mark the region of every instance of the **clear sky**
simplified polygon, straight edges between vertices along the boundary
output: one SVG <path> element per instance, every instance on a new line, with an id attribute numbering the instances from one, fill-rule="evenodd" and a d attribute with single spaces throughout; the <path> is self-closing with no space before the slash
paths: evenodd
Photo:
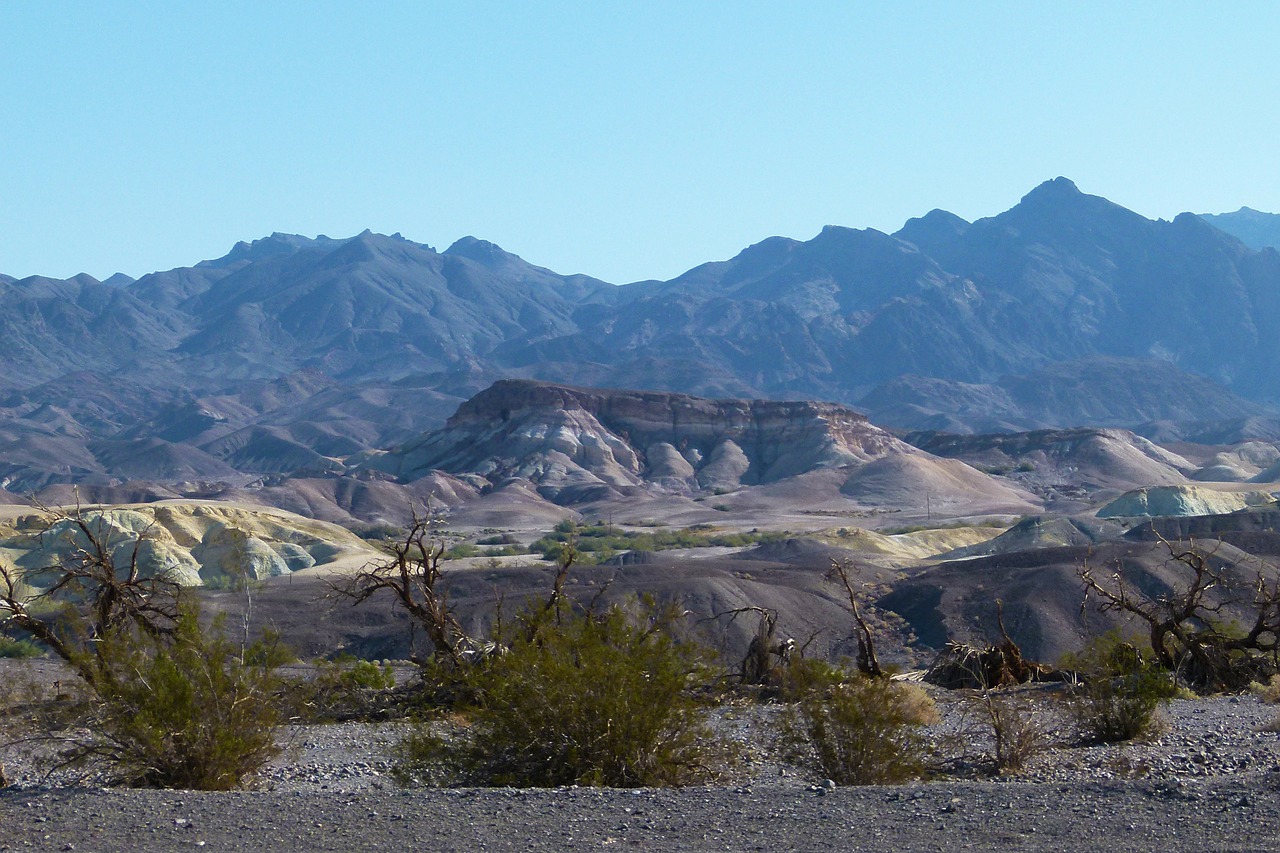
<path id="1" fill-rule="evenodd" d="M 971 219 L 1005 210 L 1039 182 L 1058 175 L 1152 218 L 1250 207 L 1280 212 L 1280 3 L 1072 2 L 823 3 L 597 2 L 72 2 L 0 0 L 0 271 L 11 275 L 140 274 L 222 255 L 236 242 L 278 231 L 346 237 L 367 228 L 442 247 L 470 233 L 562 273 L 583 272 L 616 282 L 669 277 L 777 233 L 808 240 L 826 223 L 892 230 L 937 206 Z"/>

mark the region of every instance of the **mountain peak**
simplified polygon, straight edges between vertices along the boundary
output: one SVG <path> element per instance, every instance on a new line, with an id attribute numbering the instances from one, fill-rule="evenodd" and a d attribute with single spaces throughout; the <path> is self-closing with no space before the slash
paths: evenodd
<path id="1" fill-rule="evenodd" d="M 1063 199 L 1077 197 L 1083 195 L 1074 182 L 1065 177 L 1060 176 L 1044 182 L 1023 197 L 1021 201 L 1025 203 L 1031 201 Z"/>
<path id="2" fill-rule="evenodd" d="M 1201 214 L 1200 218 L 1217 228 L 1233 236 L 1254 250 L 1261 250 L 1265 248 L 1280 248 L 1280 214 L 1270 213 L 1247 207 L 1242 207 L 1235 212 L 1219 214 Z"/>
<path id="3" fill-rule="evenodd" d="M 300 235 L 281 232 L 277 231 L 268 236 L 248 242 L 238 241 L 227 254 L 218 259 L 202 261 L 198 266 L 226 267 L 241 262 L 254 262 L 281 255 L 290 255 L 309 247 L 334 248 L 340 245 L 344 241 L 331 239 L 324 235 L 319 235 L 313 239 Z"/>
<path id="4" fill-rule="evenodd" d="M 467 235 L 454 242 L 443 254 L 450 256 L 462 257 L 483 264 L 489 265 L 520 259 L 492 242 Z"/>
<path id="5" fill-rule="evenodd" d="M 941 244 L 948 243 L 963 235 L 971 223 L 955 214 L 941 209 L 934 209 L 923 216 L 909 219 L 893 236 L 916 245 L 926 252 L 935 248 Z"/>

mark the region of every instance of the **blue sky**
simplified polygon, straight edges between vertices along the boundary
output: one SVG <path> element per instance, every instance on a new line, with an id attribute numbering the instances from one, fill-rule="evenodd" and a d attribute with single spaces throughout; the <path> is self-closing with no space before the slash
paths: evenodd
<path id="1" fill-rule="evenodd" d="M 140 274 L 222 255 L 233 243 L 280 231 L 345 237 L 367 228 L 443 247 L 465 234 L 480 236 L 560 273 L 583 272 L 616 282 L 668 277 L 777 233 L 807 240 L 826 223 L 895 231 L 907 219 L 939 206 L 970 219 L 1001 212 L 1041 181 L 1059 175 L 1152 218 L 1251 207 L 1280 212 L 1280 58 L 1280 3 L 689 3 L 642 2 L 416 3 L 66 2 L 0 0 L 0 271 L 11 275 Z"/>

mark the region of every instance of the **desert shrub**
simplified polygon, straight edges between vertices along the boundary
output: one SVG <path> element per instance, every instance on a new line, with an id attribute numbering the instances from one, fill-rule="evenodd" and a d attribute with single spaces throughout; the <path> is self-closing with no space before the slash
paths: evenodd
<path id="1" fill-rule="evenodd" d="M 218 623 L 203 629 L 193 606 L 184 605 L 171 635 L 163 637 L 132 630 L 115 631 L 101 638 L 99 655 L 91 664 L 98 672 L 87 719 L 82 721 L 87 734 L 74 742 L 64 755 L 68 763 L 102 771 L 112 783 L 136 786 L 230 791 L 279 753 L 273 737 L 280 715 L 276 692 L 280 684 L 275 672 L 279 659 L 266 640 L 245 649 L 227 638 Z"/>
<path id="2" fill-rule="evenodd" d="M 1257 695 L 1262 702 L 1268 704 L 1280 704 L 1280 675 L 1276 675 L 1271 677 L 1266 684 L 1254 683 L 1251 687 L 1251 692 Z"/>
<path id="3" fill-rule="evenodd" d="M 1255 692 L 1263 703 L 1270 704 L 1280 704 L 1280 675 L 1275 675 L 1270 678 L 1267 684 L 1254 684 Z M 1276 716 L 1261 726 L 1260 731 L 1273 733 L 1280 732 L 1280 716 Z"/>
<path id="4" fill-rule="evenodd" d="M 337 683 L 345 687 L 360 690 L 388 690 L 395 687 L 395 675 L 389 663 L 380 665 L 371 661 L 361 659 L 353 662 L 348 666 L 340 669 L 336 676 Z"/>
<path id="5" fill-rule="evenodd" d="M 794 703 L 811 696 L 829 692 L 847 680 L 848 674 L 844 669 L 827 661 L 815 658 L 794 658 L 781 670 L 777 699 L 783 702 Z"/>
<path id="6" fill-rule="evenodd" d="M 520 541 L 519 537 L 509 533 L 500 534 L 487 536 L 476 540 L 476 545 L 519 545 Z"/>
<path id="7" fill-rule="evenodd" d="M 352 531 L 358 536 L 366 540 L 375 540 L 394 539 L 400 532 L 400 527 L 387 523 L 367 523 L 365 524 L 356 524 L 351 526 Z"/>
<path id="8" fill-rule="evenodd" d="M 926 744 L 921 728 L 938 720 L 938 713 L 932 699 L 919 686 L 894 682 L 887 678 L 871 678 L 859 676 L 832 687 L 815 689 L 795 704 L 786 724 L 799 760 L 838 784 L 857 785 L 895 783 L 919 776 L 925 770 Z"/>
<path id="9" fill-rule="evenodd" d="M 37 657 L 43 654 L 43 649 L 37 644 L 29 640 L 14 638 L 0 634 L 0 658 L 26 658 Z"/>
<path id="10" fill-rule="evenodd" d="M 1036 717 L 1034 712 L 1011 697 L 997 695 L 985 690 L 979 701 L 983 717 L 991 729 L 993 748 L 991 757 L 999 773 L 1016 773 L 1022 771 L 1032 757 L 1047 750 L 1050 745 L 1048 732 Z"/>
<path id="11" fill-rule="evenodd" d="M 314 676 L 309 680 L 301 680 L 289 686 L 290 714 L 311 721 L 328 721 L 384 715 L 389 712 L 387 694 L 396 688 L 395 672 L 389 664 L 380 664 L 348 655 L 329 660 L 317 660 Z"/>
<path id="12" fill-rule="evenodd" d="M 695 653 L 662 629 L 630 618 L 615 608 L 602 615 L 580 615 L 528 624 L 533 628 L 512 642 L 505 653 L 468 672 L 468 689 L 474 705 L 461 711 L 468 723 L 442 735 L 433 723 L 423 723 L 399 745 L 398 776 L 405 783 L 454 782 L 463 784 L 533 786 L 588 785 L 623 787 L 688 784 L 708 777 L 716 756 L 716 738 L 702 721 L 700 709 L 689 689 L 703 669 Z"/>
<path id="13" fill-rule="evenodd" d="M 1124 675 L 1093 678 L 1079 690 L 1076 696 L 1075 712 L 1082 730 L 1087 737 L 1098 742 L 1117 742 L 1129 740 L 1158 731 L 1160 727 L 1159 707 L 1176 693 L 1168 673 L 1159 666 L 1149 664 Z"/>
<path id="14" fill-rule="evenodd" d="M 480 556 L 482 553 L 479 548 L 470 543 L 459 542 L 444 552 L 444 560 L 454 560 Z"/>
<path id="15" fill-rule="evenodd" d="M 1072 709 L 1081 732 L 1088 739 L 1104 743 L 1125 741 L 1156 732 L 1160 726 L 1159 707 L 1178 694 L 1178 686 L 1173 674 L 1158 661 L 1148 660 L 1136 646 L 1126 642 L 1114 631 L 1098 638 L 1082 653 L 1068 657 L 1065 662 L 1084 677 L 1084 683 L 1077 688 L 1073 697 Z"/>
<path id="16" fill-rule="evenodd" d="M 169 572 L 143 573 L 139 557 L 148 538 L 146 529 L 130 541 L 120 542 L 100 510 L 45 510 L 45 518 L 34 526 L 69 544 L 43 565 L 19 568 L 0 562 L 0 613 L 67 664 L 83 684 L 54 696 L 55 713 L 44 715 L 32 739 L 44 738 L 60 751 L 57 767 L 81 767 L 117 784 L 210 789 L 233 788 L 275 754 L 274 727 L 279 718 L 275 670 L 283 661 L 275 640 L 237 644 L 225 637 L 221 621 L 201 628 L 197 604 Z"/>
<path id="17" fill-rule="evenodd" d="M 578 556 L 578 564 L 590 564 L 590 555 L 596 555 L 596 561 L 600 562 L 622 550 L 647 551 L 707 547 L 744 547 L 749 545 L 780 541 L 793 535 L 787 531 L 762 532 L 758 530 L 736 533 L 715 533 L 713 526 L 701 525 L 679 529 L 652 529 L 645 531 L 622 530 L 612 525 L 598 525 L 583 527 L 566 526 L 562 521 L 551 533 L 531 543 L 530 552 L 542 554 L 544 559 L 558 561 L 562 559 L 566 544 L 571 543 Z M 639 526 L 652 526 L 657 523 L 647 524 L 641 522 Z"/>

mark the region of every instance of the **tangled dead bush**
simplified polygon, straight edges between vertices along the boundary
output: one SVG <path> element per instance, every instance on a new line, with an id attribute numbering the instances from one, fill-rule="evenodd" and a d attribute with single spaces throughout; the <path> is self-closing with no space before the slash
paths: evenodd
<path id="1" fill-rule="evenodd" d="M 1144 623 L 1154 663 L 1175 674 L 1185 683 L 1201 693 L 1244 690 L 1250 683 L 1268 678 L 1280 668 L 1280 582 L 1273 568 L 1260 566 L 1251 579 L 1212 549 L 1206 550 L 1193 541 L 1185 546 L 1157 537 L 1169 554 L 1166 564 L 1180 573 L 1181 581 L 1175 588 L 1150 596 L 1119 567 L 1106 578 L 1087 565 L 1079 573 L 1085 589 L 1085 605 L 1093 597 L 1100 612 L 1120 614 Z M 1249 622 L 1238 626 L 1221 618 L 1231 607 L 1247 613 Z"/>
<path id="2" fill-rule="evenodd" d="M 1022 771 L 1033 757 L 1048 750 L 1050 746 L 1049 733 L 1033 710 L 1010 696 L 984 691 L 978 701 L 993 738 L 992 759 L 998 773 L 1017 773 Z"/>

